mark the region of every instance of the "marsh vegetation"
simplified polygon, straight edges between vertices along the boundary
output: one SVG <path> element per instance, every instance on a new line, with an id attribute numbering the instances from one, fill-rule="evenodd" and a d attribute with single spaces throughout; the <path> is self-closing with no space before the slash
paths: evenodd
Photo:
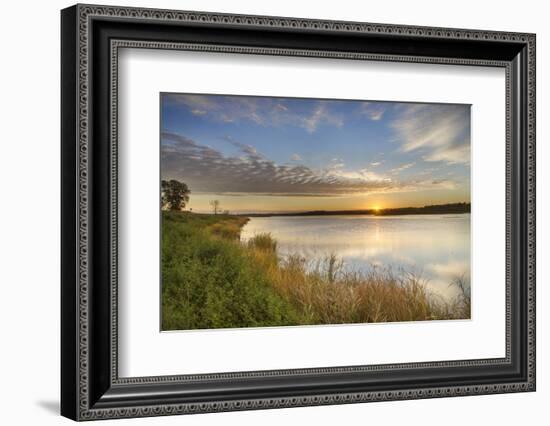
<path id="1" fill-rule="evenodd" d="M 345 269 L 343 260 L 333 253 L 323 258 L 310 259 L 299 253 L 280 254 L 277 241 L 269 232 L 258 233 L 242 242 L 240 238 L 242 228 L 249 221 L 247 217 L 223 214 L 200 214 L 178 211 L 162 211 L 162 330 L 173 330 L 276 326 L 460 319 L 470 318 L 470 299 L 469 286 L 463 277 L 458 277 L 448 284 L 456 289 L 453 297 L 445 299 L 431 292 L 427 281 L 417 274 L 404 269 L 379 266 L 358 270 Z"/>

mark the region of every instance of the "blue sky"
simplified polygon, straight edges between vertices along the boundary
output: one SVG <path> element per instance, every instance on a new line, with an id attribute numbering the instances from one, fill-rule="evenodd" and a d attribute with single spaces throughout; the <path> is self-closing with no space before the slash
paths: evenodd
<path id="1" fill-rule="evenodd" d="M 163 179 L 176 179 L 186 182 L 192 190 L 190 207 L 197 211 L 207 211 L 209 200 L 220 199 L 223 208 L 236 212 L 363 208 L 409 206 L 465 201 L 470 200 L 470 106 L 463 105 L 383 102 L 186 94 L 161 94 L 161 173 Z"/>

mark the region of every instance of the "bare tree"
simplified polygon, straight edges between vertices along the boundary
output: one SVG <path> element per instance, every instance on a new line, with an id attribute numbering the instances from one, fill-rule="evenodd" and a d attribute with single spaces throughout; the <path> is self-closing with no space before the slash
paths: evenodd
<path id="1" fill-rule="evenodd" d="M 221 210 L 220 204 L 219 200 L 211 200 L 210 203 L 210 205 L 212 208 L 214 215 L 217 215 Z"/>

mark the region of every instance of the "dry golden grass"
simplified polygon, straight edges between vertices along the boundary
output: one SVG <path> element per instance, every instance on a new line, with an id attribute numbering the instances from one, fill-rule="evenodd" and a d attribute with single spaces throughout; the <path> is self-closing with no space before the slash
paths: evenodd
<path id="1" fill-rule="evenodd" d="M 233 240 L 239 239 L 242 226 L 248 221 L 248 218 L 242 217 L 228 217 L 206 227 L 206 230 L 210 232 L 212 235 L 226 239 Z"/>
<path id="2" fill-rule="evenodd" d="M 327 324 L 433 320 L 442 319 L 463 319 L 470 318 L 470 297 L 463 280 L 455 283 L 461 291 L 456 300 L 444 301 L 429 292 L 425 281 L 413 274 L 401 271 L 373 267 L 369 272 L 348 272 L 343 269 L 343 262 L 333 255 L 311 266 L 302 256 L 291 255 L 279 260 L 276 253 L 276 243 L 269 234 L 260 234 L 248 241 L 247 246 L 255 260 L 261 265 L 277 292 L 296 307 L 302 315 L 304 324 Z"/>
<path id="3" fill-rule="evenodd" d="M 447 301 L 430 294 L 426 283 L 417 276 L 406 272 L 374 267 L 368 272 L 349 272 L 343 266 L 343 262 L 334 255 L 315 263 L 295 254 L 278 258 L 277 243 L 269 234 L 259 234 L 245 243 L 239 241 L 241 228 L 249 219 L 241 216 L 196 214 L 187 212 L 163 212 L 162 233 L 162 330 L 279 326 L 296 325 L 409 321 L 470 318 L 470 302 L 469 287 L 462 279 L 452 283 L 459 291 L 455 300 Z"/>

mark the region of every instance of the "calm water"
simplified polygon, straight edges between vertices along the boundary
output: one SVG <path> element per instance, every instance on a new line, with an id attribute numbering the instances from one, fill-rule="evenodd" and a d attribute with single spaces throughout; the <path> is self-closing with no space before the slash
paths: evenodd
<path id="1" fill-rule="evenodd" d="M 338 216 L 282 217 L 251 218 L 241 233 L 241 239 L 245 241 L 256 234 L 268 232 L 278 241 L 278 255 L 283 256 L 293 253 L 299 254 L 314 262 L 324 259 L 332 253 L 336 255 L 344 261 L 344 268 L 351 270 L 365 270 L 376 266 L 400 268 L 420 274 L 426 280 L 433 291 L 447 297 L 454 295 L 457 291 L 449 284 L 457 277 L 464 276 L 469 283 L 470 278 L 470 214 L 449 214 L 447 215 L 418 215 L 374 217 L 361 215 Z"/>

